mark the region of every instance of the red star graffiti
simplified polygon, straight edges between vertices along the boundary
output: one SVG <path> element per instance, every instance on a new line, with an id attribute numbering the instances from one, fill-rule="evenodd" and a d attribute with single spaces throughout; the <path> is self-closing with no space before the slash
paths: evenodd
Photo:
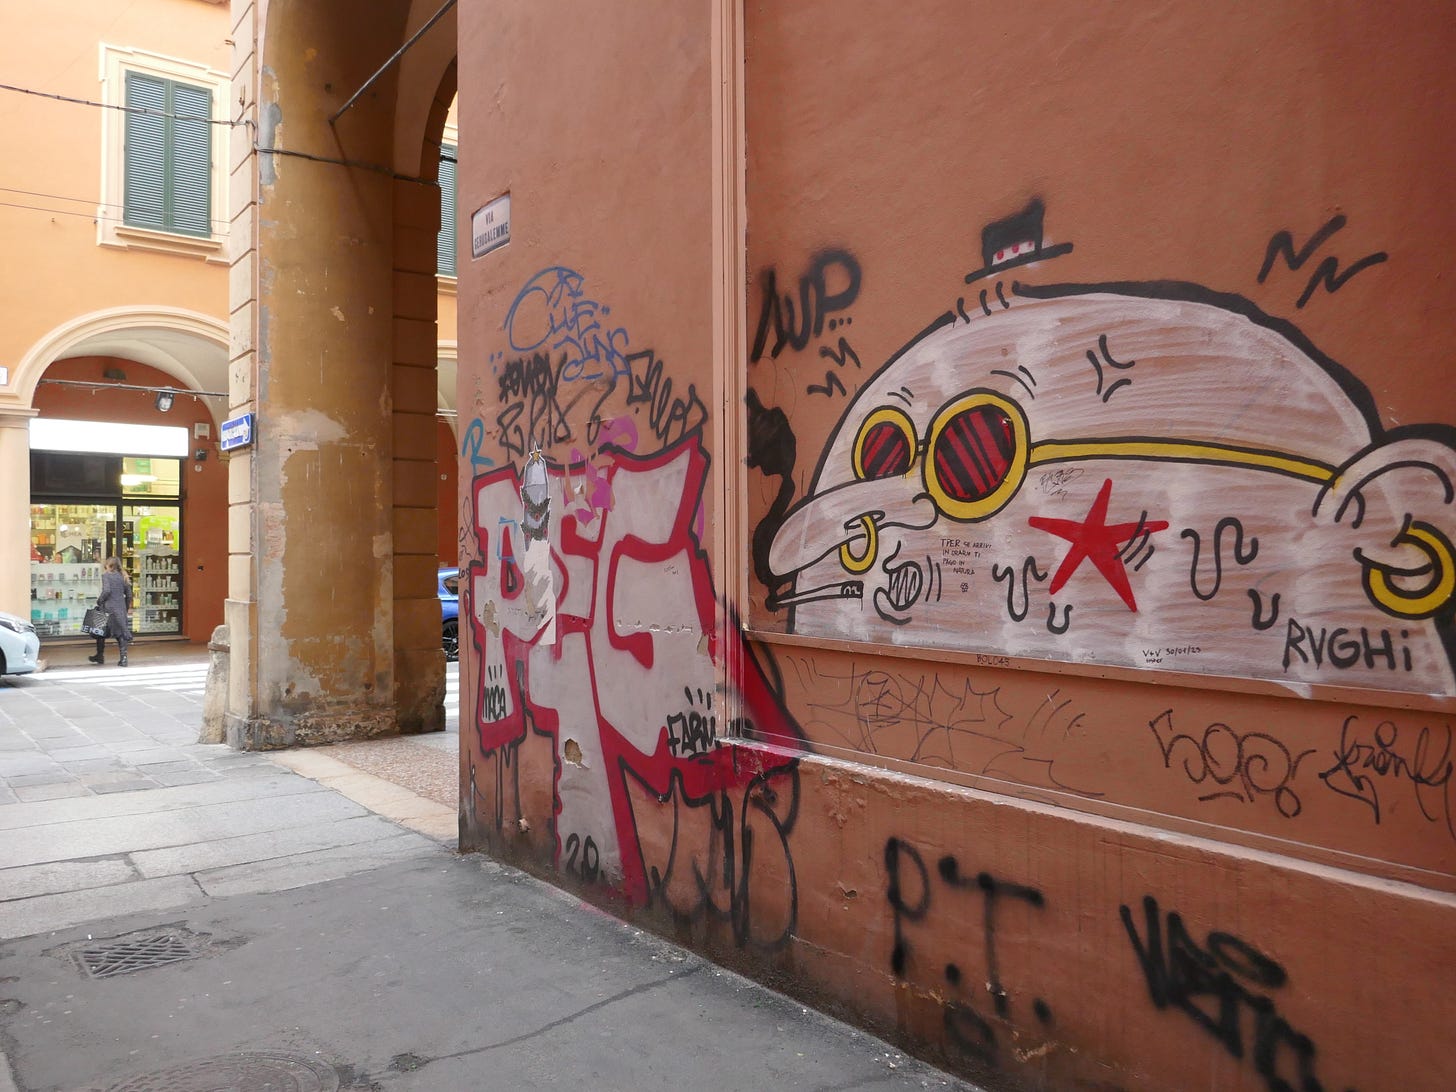
<path id="1" fill-rule="evenodd" d="M 1119 547 L 1141 531 L 1150 533 L 1168 528 L 1167 521 L 1141 521 L 1111 525 L 1106 524 L 1112 481 L 1106 479 L 1085 519 L 1078 521 L 1029 516 L 1030 525 L 1067 540 L 1071 547 L 1052 578 L 1049 591 L 1054 594 L 1062 588 L 1084 560 L 1090 560 L 1131 611 L 1136 612 L 1137 608 Z"/>

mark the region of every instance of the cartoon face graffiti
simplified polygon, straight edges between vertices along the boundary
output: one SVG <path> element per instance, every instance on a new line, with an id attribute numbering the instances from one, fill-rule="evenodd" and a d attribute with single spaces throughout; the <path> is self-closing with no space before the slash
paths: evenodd
<path id="1" fill-rule="evenodd" d="M 999 283 L 978 307 L 945 314 L 885 364 L 853 401 L 822 455 L 809 495 L 788 514 L 773 540 L 768 564 L 789 586 L 772 605 L 791 608 L 790 626 L 799 633 L 1114 665 L 1449 693 L 1454 679 L 1446 643 L 1456 583 L 1456 460 L 1449 430 L 1435 425 L 1384 431 L 1366 390 L 1295 331 L 1242 300 L 1185 285 L 1014 287 Z"/>

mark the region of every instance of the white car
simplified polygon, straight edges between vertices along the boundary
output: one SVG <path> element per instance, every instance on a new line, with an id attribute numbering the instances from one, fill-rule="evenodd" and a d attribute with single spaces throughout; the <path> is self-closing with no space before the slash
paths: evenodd
<path id="1" fill-rule="evenodd" d="M 0 612 L 0 675 L 11 674 L 27 674 L 36 671 L 40 642 L 30 621 L 9 613 Z"/>

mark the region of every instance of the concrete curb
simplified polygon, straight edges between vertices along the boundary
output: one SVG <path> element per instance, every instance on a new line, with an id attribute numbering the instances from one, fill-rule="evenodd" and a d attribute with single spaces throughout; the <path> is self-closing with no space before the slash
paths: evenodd
<path id="1" fill-rule="evenodd" d="M 342 761 L 315 750 L 289 750 L 269 754 L 272 761 L 339 793 L 375 813 L 398 824 L 441 843 L 456 845 L 458 838 L 458 817 L 456 811 L 379 777 L 364 772 Z"/>

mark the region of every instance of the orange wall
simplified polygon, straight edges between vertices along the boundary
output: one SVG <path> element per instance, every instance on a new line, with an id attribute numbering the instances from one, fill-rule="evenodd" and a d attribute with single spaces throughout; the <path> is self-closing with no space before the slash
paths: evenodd
<path id="1" fill-rule="evenodd" d="M 214 627 L 221 624 L 226 585 L 226 470 L 217 448 L 217 424 L 202 401 L 180 394 L 166 414 L 156 409 L 153 395 L 142 392 L 42 385 L 37 390 L 36 405 L 41 417 L 187 427 L 190 434 L 195 423 L 210 424 L 211 438 L 191 440 L 191 450 L 207 449 L 208 457 L 200 463 L 189 459 L 183 461 L 183 568 L 184 580 L 183 633 L 194 641 L 208 641 Z M 125 373 L 127 385 L 171 386 L 170 378 L 153 368 L 127 360 L 89 357 L 59 361 L 46 371 L 46 378 L 105 383 L 103 371 L 117 367 Z"/>
<path id="2" fill-rule="evenodd" d="M 511 193 L 511 244 L 460 267 L 460 469 L 469 634 L 461 661 L 462 846 L 502 853 L 993 1086 L 1104 1089 L 1453 1088 L 1456 1066 L 1436 1045 L 1455 1014 L 1444 969 L 1456 965 L 1456 639 L 1456 395 L 1446 381 L 1456 287 L 1443 268 L 1456 235 L 1443 198 L 1451 167 L 1452 33 L 1439 5 L 1112 9 L 813 2 L 746 6 L 747 279 L 740 374 L 715 374 L 714 284 L 735 274 L 713 245 L 726 211 L 714 203 L 715 103 L 719 24 L 673 5 L 657 12 L 461 11 L 462 214 Z M 742 500 L 748 524 L 722 526 Z"/>

